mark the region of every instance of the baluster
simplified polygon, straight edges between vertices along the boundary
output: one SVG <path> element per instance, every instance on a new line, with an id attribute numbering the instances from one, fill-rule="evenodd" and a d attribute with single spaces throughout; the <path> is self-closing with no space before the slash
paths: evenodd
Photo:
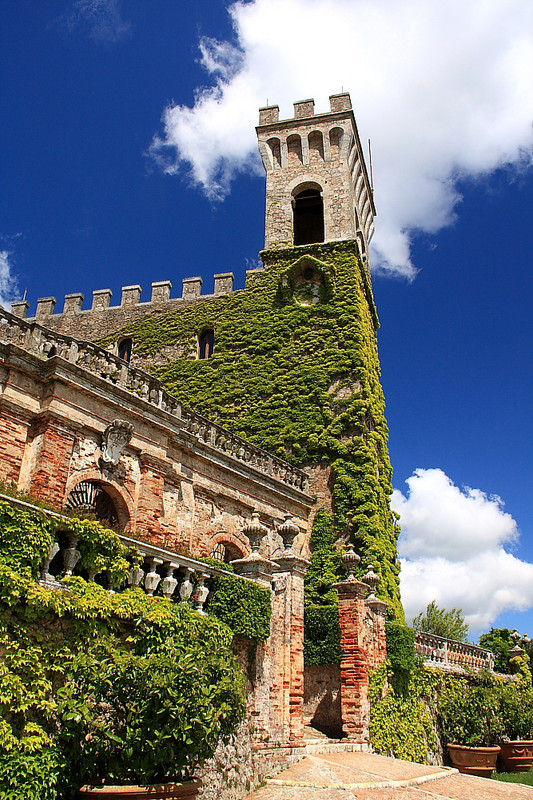
<path id="1" fill-rule="evenodd" d="M 179 588 L 179 596 L 182 601 L 187 601 L 190 597 L 192 593 L 194 587 L 191 578 L 194 572 L 194 569 L 187 567 L 183 568 L 185 573 L 185 577 L 181 584 Z"/>
<path id="2" fill-rule="evenodd" d="M 45 582 L 53 582 L 56 580 L 53 575 L 49 574 L 49 568 L 52 561 L 59 551 L 60 549 L 59 545 L 56 541 L 50 548 L 47 556 L 44 562 L 42 569 L 41 576 L 41 580 Z"/>
<path id="3" fill-rule="evenodd" d="M 178 582 L 174 575 L 174 571 L 178 566 L 178 564 L 171 562 L 165 562 L 164 566 L 165 566 L 167 573 L 161 583 L 161 591 L 164 596 L 170 599 L 172 596 L 177 586 Z"/>
<path id="4" fill-rule="evenodd" d="M 148 557 L 148 564 L 150 568 L 149 572 L 145 575 L 144 585 L 147 595 L 153 596 L 161 580 L 161 578 L 156 571 L 156 566 L 163 564 L 163 559 L 152 557 Z"/>
<path id="5" fill-rule="evenodd" d="M 206 601 L 209 594 L 209 588 L 205 584 L 205 580 L 209 578 L 211 574 L 205 573 L 200 573 L 200 574 L 194 597 L 196 609 L 200 614 L 205 614 L 203 607 Z"/>
<path id="6" fill-rule="evenodd" d="M 65 570 L 64 575 L 65 578 L 71 576 L 76 565 L 81 557 L 81 553 L 75 548 L 80 538 L 72 534 L 68 534 L 69 545 L 70 546 L 63 551 L 64 567 Z"/>
<path id="7" fill-rule="evenodd" d="M 136 588 L 140 586 L 145 576 L 144 570 L 138 565 L 133 567 L 132 568 L 128 576 L 128 583 L 132 588 Z"/>

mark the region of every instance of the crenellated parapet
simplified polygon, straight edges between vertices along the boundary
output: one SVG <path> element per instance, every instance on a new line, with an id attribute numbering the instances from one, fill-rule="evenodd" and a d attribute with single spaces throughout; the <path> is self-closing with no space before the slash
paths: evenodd
<path id="1" fill-rule="evenodd" d="M 234 272 L 223 272 L 214 275 L 213 293 L 203 293 L 203 278 L 198 276 L 183 278 L 181 297 L 171 297 L 173 285 L 170 280 L 152 282 L 150 299 L 144 299 L 142 287 L 138 285 L 122 286 L 120 304 L 112 305 L 113 292 L 109 288 L 93 290 L 91 307 L 84 307 L 85 295 L 79 292 L 66 294 L 62 310 L 57 310 L 57 299 L 52 296 L 37 299 L 36 314 L 29 316 L 30 303 L 26 300 L 12 302 L 12 313 L 19 318 L 52 321 L 55 326 L 69 328 L 73 317 L 80 317 L 84 325 L 90 325 L 92 319 L 101 324 L 104 318 L 118 317 L 111 323 L 117 327 L 123 324 L 120 317 L 124 318 L 125 322 L 156 310 L 167 312 L 195 303 L 234 293 Z M 250 276 L 258 270 L 247 270 L 247 283 Z"/>

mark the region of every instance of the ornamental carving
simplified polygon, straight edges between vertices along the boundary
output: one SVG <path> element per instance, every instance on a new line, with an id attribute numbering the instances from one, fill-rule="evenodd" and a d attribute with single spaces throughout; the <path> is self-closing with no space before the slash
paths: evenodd
<path id="1" fill-rule="evenodd" d="M 124 450 L 131 440 L 134 427 L 132 424 L 122 420 L 116 419 L 105 429 L 102 439 L 102 450 L 101 463 L 103 467 L 109 468 L 116 467 Z"/>

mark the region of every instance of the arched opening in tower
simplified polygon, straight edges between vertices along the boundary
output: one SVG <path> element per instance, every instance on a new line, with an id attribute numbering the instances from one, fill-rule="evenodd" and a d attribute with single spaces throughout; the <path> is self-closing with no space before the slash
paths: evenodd
<path id="1" fill-rule="evenodd" d="M 320 190 L 316 189 L 305 189 L 297 194 L 293 199 L 293 219 L 294 245 L 302 245 L 316 243 L 324 242 L 324 212 L 322 194 Z"/>

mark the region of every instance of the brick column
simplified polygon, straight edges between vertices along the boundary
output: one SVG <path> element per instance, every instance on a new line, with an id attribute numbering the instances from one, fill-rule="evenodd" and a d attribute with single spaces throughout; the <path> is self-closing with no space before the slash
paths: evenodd
<path id="1" fill-rule="evenodd" d="M 261 743 L 266 743 L 271 739 L 270 698 L 273 649 L 272 645 L 273 639 L 272 632 L 274 624 L 272 619 L 270 636 L 267 641 L 255 644 L 251 656 L 247 660 L 248 672 L 247 676 L 250 686 L 247 699 L 248 712 L 253 722 L 253 735 L 256 742 Z M 257 551 L 244 558 L 232 561 L 232 565 L 236 574 L 252 579 L 270 589 L 272 574 L 277 567 L 275 563 L 260 556 Z"/>
<path id="2" fill-rule="evenodd" d="M 364 641 L 365 607 L 365 598 L 368 591 L 368 586 L 352 577 L 336 585 L 339 597 L 339 617 L 341 632 L 342 657 L 341 662 L 341 711 L 344 741 L 367 743 L 369 735 L 368 664 Z"/>
<path id="3" fill-rule="evenodd" d="M 386 659 L 387 655 L 386 634 L 386 612 L 389 604 L 387 602 L 380 600 L 372 594 L 366 599 L 365 603 L 370 612 L 372 620 L 372 631 L 371 640 L 369 643 L 371 650 L 369 654 L 370 667 L 373 668 L 380 666 Z"/>
<path id="4" fill-rule="evenodd" d="M 273 574 L 274 599 L 272 635 L 273 655 L 273 677 L 271 689 L 272 728 L 278 743 L 294 747 L 303 745 L 304 650 L 304 577 L 309 565 L 308 561 L 287 551 L 284 555 L 276 559 L 279 568 Z"/>
<path id="5" fill-rule="evenodd" d="M 48 417 L 44 417 L 39 420 L 35 427 L 33 441 L 31 446 L 36 457 L 36 465 L 29 475 L 29 492 L 61 507 L 65 500 L 66 487 L 70 471 L 70 464 L 76 433 L 57 421 Z"/>

